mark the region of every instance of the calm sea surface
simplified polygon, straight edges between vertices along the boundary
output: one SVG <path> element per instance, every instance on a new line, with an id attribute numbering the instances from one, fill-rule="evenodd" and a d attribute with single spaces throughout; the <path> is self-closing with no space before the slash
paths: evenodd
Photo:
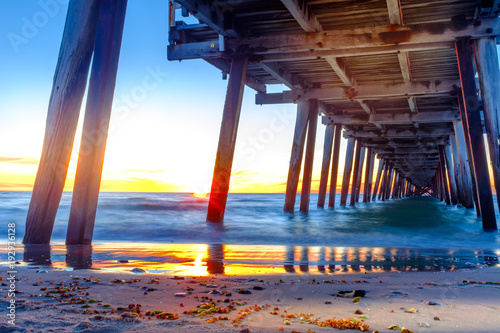
<path id="1" fill-rule="evenodd" d="M 89 265 L 85 260 L 95 267 L 110 267 L 119 260 L 130 260 L 125 266 L 140 262 L 143 268 L 170 271 L 177 269 L 184 263 L 191 268 L 196 262 L 203 267 L 228 264 L 244 266 L 263 265 L 282 267 L 289 271 L 299 267 L 321 271 L 326 268 L 341 270 L 347 267 L 382 267 L 386 264 L 396 262 L 402 267 L 447 267 L 496 263 L 500 254 L 500 232 L 484 233 L 475 211 L 461 207 L 448 206 L 434 198 L 424 197 L 358 204 L 354 207 L 339 207 L 338 200 L 335 210 L 316 208 L 317 195 L 312 194 L 309 214 L 287 214 L 283 212 L 284 194 L 229 194 L 224 224 L 214 224 L 205 222 L 208 201 L 190 194 L 170 193 L 101 193 L 95 225 L 93 249 L 67 249 L 64 244 L 72 193 L 64 193 L 53 231 L 53 245 L 48 248 L 26 249 L 24 256 L 25 261 L 41 264 L 45 261 L 57 266 Z M 22 241 L 31 192 L 0 192 L 0 214 L 5 236 L 7 223 L 16 223 L 17 240 Z M 72 258 L 83 256 L 83 263 L 71 264 Z"/>

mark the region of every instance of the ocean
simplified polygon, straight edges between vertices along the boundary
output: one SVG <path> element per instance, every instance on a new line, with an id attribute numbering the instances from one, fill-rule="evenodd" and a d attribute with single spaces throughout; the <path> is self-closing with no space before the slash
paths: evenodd
<path id="1" fill-rule="evenodd" d="M 473 209 L 447 205 L 433 197 L 421 197 L 363 203 L 357 203 L 355 207 L 340 207 L 338 195 L 335 210 L 316 208 L 317 195 L 312 194 L 309 213 L 288 214 L 283 212 L 284 194 L 229 194 L 224 223 L 218 224 L 205 222 L 208 200 L 185 193 L 101 193 L 96 217 L 93 247 L 82 252 L 90 257 L 79 263 L 86 267 L 127 269 L 133 262 L 149 269 L 167 271 L 187 269 L 205 267 L 216 262 L 220 265 L 229 265 L 242 267 L 269 267 L 290 270 L 296 267 L 321 272 L 326 267 L 338 271 L 368 267 L 384 268 L 391 265 L 397 269 L 426 269 L 497 264 L 500 254 L 500 232 L 483 232 L 480 220 Z M 71 193 L 64 192 L 56 219 L 50 247 L 26 251 L 23 258 L 26 262 L 42 264 L 48 260 L 52 266 L 79 268 L 67 262 L 69 253 L 74 251 L 65 247 L 64 242 L 71 201 Z M 21 242 L 25 226 L 25 221 L 31 192 L 0 192 L 0 219 L 3 223 L 5 237 L 0 242 L 7 243 L 7 223 L 16 223 L 16 239 Z M 83 251 L 76 249 L 76 257 Z M 301 199 L 297 195 L 297 205 Z"/>

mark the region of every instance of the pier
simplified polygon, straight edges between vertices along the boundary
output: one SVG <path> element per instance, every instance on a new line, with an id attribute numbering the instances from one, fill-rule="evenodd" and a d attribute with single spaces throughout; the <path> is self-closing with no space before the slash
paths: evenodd
<path id="1" fill-rule="evenodd" d="M 286 213 L 309 212 L 311 184 L 318 121 L 324 125 L 325 136 L 317 207 L 334 209 L 339 171 L 343 171 L 340 205 L 356 206 L 362 194 L 363 202 L 430 195 L 450 205 L 460 205 L 467 209 L 475 209 L 485 231 L 497 230 L 495 207 L 500 201 L 494 202 L 492 187 L 498 194 L 500 189 L 500 153 L 499 149 L 500 89 L 497 37 L 500 33 L 499 1 L 359 0 L 246 0 L 224 1 L 194 0 L 164 0 L 169 2 L 169 12 L 164 14 L 169 23 L 169 31 L 164 40 L 167 50 L 164 61 L 184 61 L 187 67 L 190 59 L 202 59 L 219 69 L 228 82 L 207 216 L 209 222 L 223 222 L 230 181 L 244 89 L 245 85 L 255 90 L 255 103 L 261 105 L 292 103 L 298 107 L 291 150 L 284 208 Z M 79 155 L 66 244 L 91 244 L 127 4 L 127 0 L 70 0 L 49 106 L 44 143 L 26 223 L 25 244 L 49 244 L 68 168 L 81 106 L 85 91 L 87 96 L 81 145 L 87 153 Z M 341 137 L 348 139 L 345 157 L 340 154 Z M 282 92 L 268 93 L 269 85 L 286 86 Z M 199 23 L 186 23 L 188 17 L 195 17 Z M 345 159 L 344 170 L 339 170 L 340 159 Z M 296 203 L 299 184 L 301 189 L 300 202 Z"/>

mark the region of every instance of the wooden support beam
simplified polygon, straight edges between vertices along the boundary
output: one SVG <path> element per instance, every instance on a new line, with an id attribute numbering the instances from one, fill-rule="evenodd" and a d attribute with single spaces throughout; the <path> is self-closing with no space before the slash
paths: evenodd
<path id="1" fill-rule="evenodd" d="M 378 168 L 376 179 L 374 186 L 373 193 L 371 200 L 374 201 L 376 200 L 377 195 L 381 178 L 382 172 L 384 169 L 385 162 L 383 159 L 379 159 L 379 163 Z"/>
<path id="2" fill-rule="evenodd" d="M 394 181 L 394 185 L 392 190 L 391 197 L 392 199 L 396 199 L 397 198 L 397 194 L 400 180 L 400 173 L 396 171 L 395 172 Z"/>
<path id="3" fill-rule="evenodd" d="M 302 86 L 299 81 L 297 75 L 292 74 L 287 71 L 277 63 L 260 63 L 259 66 L 276 79 L 286 86 L 291 89 L 297 88 L 301 88 Z"/>
<path id="4" fill-rule="evenodd" d="M 330 181 L 330 188 L 328 206 L 330 208 L 334 208 L 335 206 L 336 195 L 338 174 L 338 169 L 340 153 L 340 149 L 342 133 L 342 124 L 335 124 L 335 132 L 333 152 L 332 159 L 332 163 Z"/>
<path id="5" fill-rule="evenodd" d="M 305 32 L 318 32 L 323 30 L 317 18 L 309 12 L 307 3 L 303 1 L 295 0 L 281 0 L 281 1 L 289 11 Z"/>
<path id="6" fill-rule="evenodd" d="M 449 186 L 449 179 L 447 175 L 446 164 L 446 162 L 444 154 L 444 147 L 440 145 L 439 150 L 439 165 L 442 179 L 444 188 L 444 192 L 446 204 L 449 205 L 451 204 Z"/>
<path id="7" fill-rule="evenodd" d="M 382 160 L 383 161 L 384 161 L 383 171 L 382 175 L 381 182 L 378 194 L 378 200 L 380 200 L 382 199 L 382 195 L 384 191 L 386 185 L 387 179 L 388 170 L 389 166 L 388 161 Z"/>
<path id="8" fill-rule="evenodd" d="M 342 206 L 346 206 L 349 190 L 349 186 L 351 175 L 353 161 L 355 144 L 355 139 L 349 138 L 348 140 L 346 152 L 346 157 L 343 178 L 341 193 L 340 204 Z"/>
<path id="9" fill-rule="evenodd" d="M 418 108 L 416 100 L 416 97 L 410 97 L 406 100 L 408 100 L 409 107 L 411 112 L 413 113 L 417 113 L 418 112 Z"/>
<path id="10" fill-rule="evenodd" d="M 447 81 L 427 81 L 407 83 L 364 85 L 348 87 L 344 88 L 340 87 L 324 88 L 300 89 L 285 91 L 281 93 L 261 94 L 256 94 L 256 104 L 269 104 L 292 103 L 312 99 L 336 101 L 348 101 L 354 99 L 366 100 L 393 97 L 424 96 L 448 96 L 460 87 L 460 83 L 455 80 L 449 80 Z"/>
<path id="11" fill-rule="evenodd" d="M 293 213 L 294 209 L 301 168 L 308 121 L 309 113 L 309 102 L 298 102 L 297 115 L 295 126 L 294 135 L 291 152 L 291 156 L 289 164 L 289 168 L 285 200 L 284 211 L 286 212 Z"/>
<path id="12" fill-rule="evenodd" d="M 309 103 L 308 129 L 307 133 L 306 154 L 305 153 L 304 172 L 302 186 L 300 205 L 300 212 L 308 212 L 309 210 L 310 197 L 314 156 L 316 135 L 317 129 L 317 124 L 319 113 L 319 105 L 317 100 L 310 100 Z"/>
<path id="13" fill-rule="evenodd" d="M 323 160 L 320 181 L 319 189 L 317 207 L 323 208 L 325 204 L 327 186 L 328 184 L 328 176 L 330 169 L 330 165 L 332 153 L 333 140 L 334 136 L 334 124 L 328 124 L 325 129 L 325 133 L 323 155 Z"/>
<path id="14" fill-rule="evenodd" d="M 232 62 L 222 120 L 216 159 L 215 164 L 207 216 L 207 221 L 214 222 L 223 222 L 226 204 L 230 181 L 234 152 L 243 96 L 244 87 L 248 64 L 248 58 L 234 58 Z"/>
<path id="15" fill-rule="evenodd" d="M 448 146 L 442 146 L 446 163 L 447 173 L 448 177 L 448 181 L 450 188 L 450 196 L 451 202 L 453 205 L 457 205 L 458 203 L 457 186 L 454 175 L 454 166 L 453 164 L 450 145 L 446 145 Z"/>
<path id="16" fill-rule="evenodd" d="M 245 83 L 249 88 L 253 89 L 258 93 L 266 93 L 267 88 L 265 84 L 255 78 L 248 75 L 246 77 Z M 204 60 L 220 70 L 224 73 L 229 73 L 230 71 L 230 61 L 229 63 L 226 59 L 220 58 L 213 58 L 211 59 L 204 59 Z"/>
<path id="17" fill-rule="evenodd" d="M 86 106 L 82 137 L 79 154 L 66 239 L 66 245 L 90 245 L 92 240 L 104 159 L 115 86 L 127 1 L 103 0 L 99 20 Z"/>
<path id="18" fill-rule="evenodd" d="M 372 179 L 373 178 L 374 158 L 371 147 L 368 147 L 366 153 L 367 159 L 365 171 L 364 187 L 363 198 L 363 202 L 369 202 L 371 201 Z"/>
<path id="19" fill-rule="evenodd" d="M 345 132 L 347 137 L 366 138 L 408 138 L 427 137 L 431 137 L 448 136 L 453 133 L 453 129 L 443 128 L 421 128 L 417 129 L 409 130 L 404 130 L 390 129 L 383 133 L 376 131 L 366 131 L 348 130 Z"/>
<path id="20" fill-rule="evenodd" d="M 26 221 L 26 229 L 23 244 L 49 244 L 66 177 L 74 141 L 82 99 L 85 92 L 90 64 L 95 42 L 98 20 L 102 1 L 92 0 L 86 1 L 80 0 L 70 1 L 65 25 L 49 103 L 43 147 Z"/>
<path id="21" fill-rule="evenodd" d="M 362 145 L 360 140 L 356 140 L 355 156 L 354 163 L 354 167 L 352 180 L 351 191 L 350 200 L 350 204 L 351 206 L 355 206 L 357 191 L 358 179 L 360 166 L 361 158 Z"/>
<path id="22" fill-rule="evenodd" d="M 454 135 L 457 147 L 458 164 L 460 173 L 460 177 L 459 177 L 462 181 L 462 195 L 463 201 L 461 201 L 462 205 L 467 208 L 474 208 L 474 202 L 472 184 L 471 173 L 467 156 L 467 151 L 463 128 L 461 121 L 454 121 Z"/>
<path id="23" fill-rule="evenodd" d="M 468 125 L 472 156 L 479 200 L 479 204 L 484 230 L 497 230 L 497 226 L 493 202 L 491 187 L 483 138 L 483 133 L 479 111 L 479 103 L 476 94 L 476 89 L 474 77 L 473 58 L 473 53 L 472 46 L 469 39 L 461 39 L 456 42 L 456 51 L 458 60 L 466 120 L 467 125 Z"/>
<path id="24" fill-rule="evenodd" d="M 464 196 L 463 183 L 462 176 L 460 170 L 460 166 L 459 161 L 457 144 L 455 135 L 450 135 L 450 141 L 451 151 L 453 163 L 453 173 L 457 190 L 456 189 L 457 195 L 457 200 L 458 200 L 460 204 L 464 205 Z"/>
<path id="25" fill-rule="evenodd" d="M 222 3 L 223 2 L 217 4 L 209 1 L 197 0 L 176 0 L 176 2 L 193 14 L 200 21 L 206 24 L 216 32 L 226 37 L 236 38 L 240 37 L 240 33 L 236 27 L 236 23 L 231 14 L 234 11 L 230 4 Z"/>
<path id="26" fill-rule="evenodd" d="M 460 120 L 460 112 L 455 110 L 451 111 L 422 112 L 418 113 L 400 113 L 359 115 L 335 115 L 323 116 L 323 123 L 341 123 L 347 125 L 357 125 L 380 124 L 392 125 L 420 123 L 430 123 L 451 122 L 454 120 Z"/>
<path id="27" fill-rule="evenodd" d="M 356 203 L 359 202 L 360 194 L 361 190 L 362 174 L 366 150 L 365 147 L 361 147 L 361 152 L 358 165 L 359 165 L 357 177 L 356 187 L 355 196 L 355 201 Z"/>
<path id="28" fill-rule="evenodd" d="M 495 185 L 496 193 L 500 194 L 500 154 L 498 141 L 499 137 L 500 105 L 500 77 L 496 38 L 475 39 L 474 45 L 476 64 L 481 91 L 483 106 L 484 119 L 490 156 L 490 164 L 492 168 Z M 500 210 L 500 195 L 497 195 L 497 204 Z"/>

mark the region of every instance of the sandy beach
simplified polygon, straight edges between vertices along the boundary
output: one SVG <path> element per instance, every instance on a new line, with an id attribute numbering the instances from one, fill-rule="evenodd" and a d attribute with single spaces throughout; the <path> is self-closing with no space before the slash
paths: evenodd
<path id="1" fill-rule="evenodd" d="M 72 271 L 22 266 L 17 267 L 15 325 L 9 324 L 6 308 L 9 304 L 7 270 L 4 265 L 1 270 L 2 284 L 2 317 L 0 331 L 5 332 L 236 332 L 319 332 L 337 331 L 331 327 L 341 327 L 369 332 L 500 332 L 500 268 L 496 267 L 440 272 L 408 272 L 325 274 L 289 274 L 237 276 L 226 275 L 210 276 L 175 276 L 163 274 L 133 273 L 118 273 L 100 270 L 82 270 Z M 365 290 L 367 294 L 362 298 L 336 297 L 339 291 Z"/>

